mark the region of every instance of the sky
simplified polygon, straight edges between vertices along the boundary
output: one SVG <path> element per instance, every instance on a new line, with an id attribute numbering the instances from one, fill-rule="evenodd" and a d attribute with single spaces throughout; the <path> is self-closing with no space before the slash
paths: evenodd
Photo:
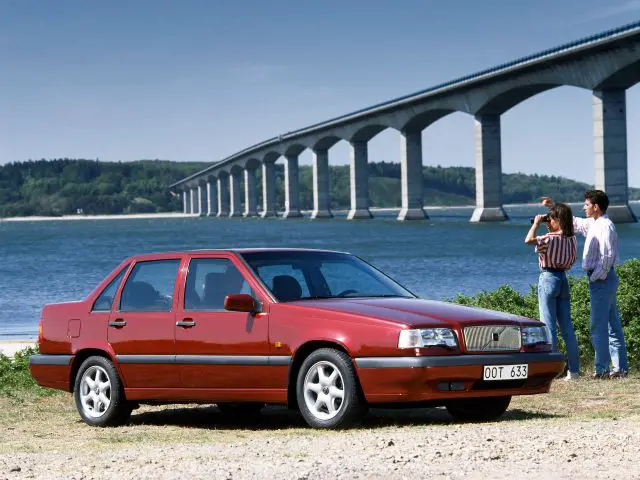
<path id="1" fill-rule="evenodd" d="M 538 0 L 534 3 L 509 0 L 325 0 L 317 3 L 294 0 L 113 0 L 106 2 L 79 0 L 0 0 L 0 164 L 32 159 L 81 158 L 120 161 L 154 158 L 182 161 L 214 162 L 273 136 L 404 95 L 576 39 L 640 19 L 640 0 Z M 502 171 L 559 175 L 591 183 L 595 182 L 591 92 L 573 87 L 560 87 L 527 100 L 502 115 Z M 465 113 L 453 113 L 423 131 L 423 164 L 474 167 L 474 120 Z M 627 90 L 629 185 L 640 187 L 640 98 L 640 86 Z M 400 134 L 387 129 L 369 142 L 369 161 L 400 161 Z M 348 164 L 349 146 L 342 141 L 330 150 L 331 165 Z M 311 153 L 307 150 L 300 156 L 301 164 L 311 164 Z"/>

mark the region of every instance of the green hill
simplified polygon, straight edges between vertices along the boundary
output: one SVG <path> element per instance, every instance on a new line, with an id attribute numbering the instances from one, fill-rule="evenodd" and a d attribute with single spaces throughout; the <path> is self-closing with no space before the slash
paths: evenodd
<path id="1" fill-rule="evenodd" d="M 206 167 L 208 163 L 143 160 L 131 162 L 103 162 L 95 160 L 57 159 L 10 163 L 0 167 L 0 217 L 43 215 L 52 216 L 76 213 L 79 208 L 86 214 L 113 214 L 180 211 L 182 207 L 180 198 L 171 194 L 167 186 Z M 556 176 L 513 174 L 503 174 L 503 195 L 505 204 L 536 202 L 542 194 L 547 194 L 559 201 L 582 201 L 584 192 L 591 185 Z M 467 167 L 440 167 L 424 166 L 423 170 L 425 188 L 424 205 L 473 205 L 475 201 L 475 170 Z M 400 165 L 395 162 L 369 163 L 370 177 L 370 203 L 376 207 L 400 207 Z M 349 166 L 332 166 L 330 170 L 332 208 L 347 208 L 349 204 Z M 308 209 L 313 206 L 312 171 L 311 166 L 300 166 L 300 194 L 301 208 Z M 279 162 L 276 166 L 276 202 L 281 209 L 284 203 L 284 166 Z M 630 199 L 640 199 L 640 189 L 630 189 Z"/>

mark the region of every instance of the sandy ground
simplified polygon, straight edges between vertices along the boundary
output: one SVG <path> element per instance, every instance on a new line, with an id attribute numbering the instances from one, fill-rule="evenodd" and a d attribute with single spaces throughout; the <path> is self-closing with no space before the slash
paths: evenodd
<path id="1" fill-rule="evenodd" d="M 180 441 L 167 441 L 162 438 L 163 422 L 170 419 L 149 417 L 134 420 L 137 424 L 106 432 L 109 436 L 96 443 L 94 435 L 106 433 L 84 426 L 69 428 L 71 436 L 43 429 L 36 434 L 49 440 L 42 446 L 36 440 L 31 448 L 11 448 L 0 452 L 0 478 L 13 479 L 183 479 L 255 479 L 274 478 L 298 480 L 315 478 L 334 479 L 373 479 L 398 480 L 410 478 L 467 479 L 596 479 L 640 479 L 640 421 L 636 418 L 576 421 L 548 418 L 521 419 L 512 417 L 499 422 L 480 424 L 451 423 L 444 412 L 437 412 L 413 423 L 395 422 L 379 427 L 370 424 L 364 428 L 339 432 L 313 431 L 295 426 L 290 430 L 284 417 L 278 421 L 280 427 L 271 429 L 258 423 L 253 427 L 241 427 L 218 421 L 221 414 L 212 412 L 210 430 L 204 434 L 200 425 L 182 424 L 178 428 L 192 431 L 190 438 Z M 145 423 L 158 420 L 159 433 L 131 445 L 129 437 L 146 436 Z M 85 433 L 75 439 L 72 433 L 75 428 Z M 21 425 L 9 434 L 20 437 Z M 142 413 L 133 417 L 153 415 Z"/>
<path id="2" fill-rule="evenodd" d="M 0 353 L 1 353 L 7 356 L 12 356 L 18 351 L 28 347 L 35 347 L 37 342 L 26 340 L 4 340 L 0 342 Z"/>
<path id="3" fill-rule="evenodd" d="M 37 221 L 53 221 L 88 220 L 124 219 L 164 218 L 177 218 L 199 216 L 192 214 L 185 214 L 181 212 L 169 212 L 167 213 L 139 214 L 107 215 L 66 215 L 57 217 L 43 216 L 13 217 L 6 217 L 0 218 L 0 222 L 14 222 Z"/>

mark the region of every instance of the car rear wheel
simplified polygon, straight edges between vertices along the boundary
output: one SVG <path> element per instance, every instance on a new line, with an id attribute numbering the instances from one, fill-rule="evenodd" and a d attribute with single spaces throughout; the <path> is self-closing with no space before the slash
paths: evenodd
<path id="1" fill-rule="evenodd" d="M 84 422 L 90 425 L 103 427 L 123 424 L 129 417 L 134 405 L 126 401 L 122 384 L 113 364 L 106 358 L 98 356 L 93 356 L 86 359 L 79 368 L 74 385 L 74 397 L 77 409 Z"/>
<path id="2" fill-rule="evenodd" d="M 360 419 L 364 411 L 364 401 L 361 397 L 355 371 L 350 357 L 343 352 L 328 348 L 324 348 L 312 352 L 304 361 L 299 371 L 296 386 L 297 403 L 306 422 L 311 426 L 317 428 L 336 428 L 347 427 Z"/>
<path id="3" fill-rule="evenodd" d="M 455 418 L 459 420 L 472 421 L 490 421 L 495 420 L 501 416 L 507 409 L 511 400 L 511 395 L 504 397 L 489 397 L 483 398 L 463 399 L 450 402 L 446 405 L 448 412 Z"/>

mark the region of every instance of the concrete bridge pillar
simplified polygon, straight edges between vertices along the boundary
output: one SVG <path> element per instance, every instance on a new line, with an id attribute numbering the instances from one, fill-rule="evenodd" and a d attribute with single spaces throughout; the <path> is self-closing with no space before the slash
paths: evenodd
<path id="1" fill-rule="evenodd" d="M 350 143 L 350 188 L 351 208 L 346 219 L 368 219 L 373 218 L 369 209 L 368 178 L 369 176 L 368 167 L 368 146 L 366 141 L 356 141 Z"/>
<path id="2" fill-rule="evenodd" d="M 230 204 L 229 217 L 242 217 L 241 204 L 242 200 L 241 191 L 241 178 L 239 172 L 232 172 L 229 177 L 230 197 Z"/>
<path id="3" fill-rule="evenodd" d="M 200 216 L 206 216 L 207 212 L 207 201 L 206 188 L 206 184 L 199 184 L 198 187 L 198 212 Z"/>
<path id="4" fill-rule="evenodd" d="M 194 188 L 190 188 L 190 208 L 189 213 L 191 214 L 195 214 L 196 212 L 197 202 L 196 195 L 196 191 Z"/>
<path id="5" fill-rule="evenodd" d="M 289 218 L 302 217 L 299 208 L 299 170 L 298 155 L 285 155 L 285 210 L 282 218 Z"/>
<path id="6" fill-rule="evenodd" d="M 313 149 L 313 187 L 314 209 L 311 215 L 311 219 L 322 218 L 332 218 L 333 214 L 331 213 L 330 204 L 329 175 L 328 149 Z"/>
<path id="7" fill-rule="evenodd" d="M 423 183 L 422 160 L 422 132 L 418 131 L 406 132 L 402 132 L 401 145 L 401 183 L 402 207 L 397 220 L 419 220 L 428 218 L 423 208 Z"/>
<path id="8" fill-rule="evenodd" d="M 187 190 L 183 190 L 182 193 L 183 213 L 186 214 L 188 213 L 189 207 L 189 203 L 187 194 Z"/>
<path id="9" fill-rule="evenodd" d="M 471 218 L 471 222 L 503 221 L 509 219 L 502 206 L 501 165 L 501 131 L 499 115 L 477 115 L 475 125 L 476 157 L 476 207 Z"/>
<path id="10" fill-rule="evenodd" d="M 218 204 L 217 199 L 218 195 L 217 190 L 217 181 L 208 180 L 206 183 L 207 199 L 207 216 L 216 216 L 218 208 Z"/>
<path id="11" fill-rule="evenodd" d="M 628 172 L 626 118 L 626 93 L 624 89 L 593 91 L 594 144 L 595 162 L 595 186 L 606 193 L 610 201 L 607 213 L 610 219 L 615 223 L 636 222 L 636 218 L 628 203 Z"/>
<path id="12" fill-rule="evenodd" d="M 225 217 L 229 215 L 229 182 L 226 176 L 220 176 L 217 180 L 218 207 L 217 217 Z"/>
<path id="13" fill-rule="evenodd" d="M 263 162 L 262 167 L 263 198 L 263 210 L 261 214 L 261 218 L 273 217 L 277 216 L 275 200 L 275 169 L 274 162 Z"/>
<path id="14" fill-rule="evenodd" d="M 245 191 L 245 210 L 243 216 L 246 217 L 257 217 L 257 196 L 256 173 L 255 169 L 244 169 Z"/>

